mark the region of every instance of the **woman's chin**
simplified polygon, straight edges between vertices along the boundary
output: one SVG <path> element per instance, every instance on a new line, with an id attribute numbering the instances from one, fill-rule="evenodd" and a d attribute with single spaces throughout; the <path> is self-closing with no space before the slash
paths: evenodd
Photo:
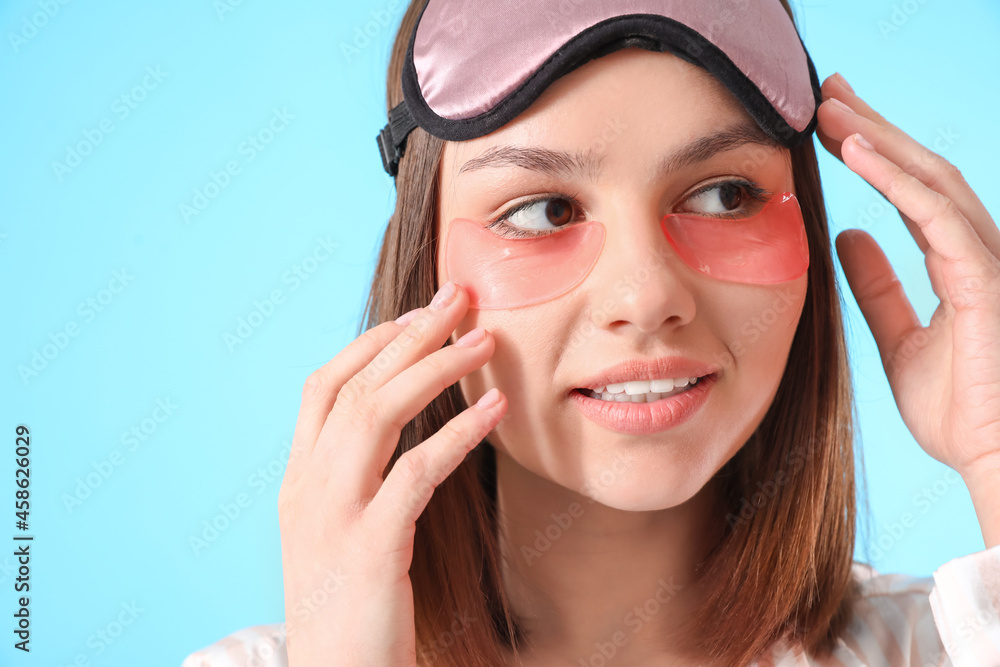
<path id="1" fill-rule="evenodd" d="M 690 501 L 703 489 L 709 479 L 702 480 L 693 475 L 669 475 L 659 479 L 623 479 L 622 483 L 604 487 L 591 485 L 580 490 L 584 495 L 603 506 L 623 511 L 638 512 L 661 511 L 679 507 Z"/>

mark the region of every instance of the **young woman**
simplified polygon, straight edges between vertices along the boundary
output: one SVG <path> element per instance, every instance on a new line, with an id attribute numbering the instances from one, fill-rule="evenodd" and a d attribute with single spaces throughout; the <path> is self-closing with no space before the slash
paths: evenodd
<path id="1" fill-rule="evenodd" d="M 306 380 L 290 463 L 279 495 L 287 623 L 245 629 L 188 658 L 184 665 L 760 665 L 1000 665 L 1000 231 L 956 169 L 879 116 L 836 74 L 820 86 L 783 0 L 731 2 L 474 3 L 415 0 L 403 19 L 390 62 L 387 93 L 391 122 L 379 140 L 387 170 L 396 176 L 397 196 L 373 282 L 363 334 Z M 902 417 L 922 448 L 962 476 L 972 495 L 988 550 L 946 563 L 931 578 L 881 575 L 853 560 L 855 515 L 852 398 L 829 234 L 811 134 L 814 127 L 823 146 L 887 196 L 923 252 L 939 306 L 928 328 L 921 326 L 884 255 L 868 234 L 851 229 L 835 243 L 848 281 L 877 341 Z"/>

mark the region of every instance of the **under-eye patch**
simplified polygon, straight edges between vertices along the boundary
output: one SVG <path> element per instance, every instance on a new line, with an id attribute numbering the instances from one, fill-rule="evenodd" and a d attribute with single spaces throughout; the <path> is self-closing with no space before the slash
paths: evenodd
<path id="1" fill-rule="evenodd" d="M 554 231 L 544 231 L 530 238 L 507 238 L 488 228 L 487 223 L 459 217 L 449 223 L 443 248 L 447 278 L 462 284 L 469 293 L 471 309 L 510 309 L 543 303 L 567 293 L 582 282 L 595 266 L 602 252 L 607 231 L 603 223 L 596 221 L 571 223 Z M 809 266 L 808 244 L 801 211 L 794 194 L 784 193 L 774 197 L 756 213 L 742 217 L 721 217 L 684 213 L 666 215 L 658 224 L 679 258 L 690 268 L 715 279 L 745 283 L 768 284 L 792 280 L 804 274 Z"/>
<path id="2" fill-rule="evenodd" d="M 466 219 L 455 219 L 449 224 L 445 246 L 445 258 L 448 277 L 468 289 L 471 309 L 509 309 L 537 304 L 562 295 L 580 283 L 590 272 L 601 253 L 605 237 L 604 224 L 594 221 L 572 224 L 561 230 L 530 238 L 504 238 L 489 230 L 482 222 Z"/>
<path id="3" fill-rule="evenodd" d="M 766 284 L 789 281 L 804 275 L 809 266 L 809 252 L 803 217 L 797 200 L 792 193 L 784 193 L 771 199 L 759 213 L 743 218 L 724 218 L 685 214 L 671 214 L 664 217 L 661 226 L 672 247 L 688 266 L 706 275 L 725 281 Z"/>

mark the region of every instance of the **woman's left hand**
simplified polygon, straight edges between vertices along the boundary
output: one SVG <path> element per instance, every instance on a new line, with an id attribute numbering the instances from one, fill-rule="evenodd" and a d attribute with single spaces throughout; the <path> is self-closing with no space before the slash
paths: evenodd
<path id="1" fill-rule="evenodd" d="M 824 103 L 820 106 L 818 136 L 825 148 L 881 192 L 899 211 L 903 222 L 924 254 L 932 288 L 940 301 L 927 328 L 922 326 L 888 260 L 871 236 L 861 230 L 846 230 L 837 236 L 836 248 L 848 282 L 878 346 L 887 377 L 902 418 L 917 442 L 930 456 L 955 469 L 966 479 L 990 479 L 1000 489 L 1000 348 L 1000 230 L 958 170 L 939 155 L 927 149 L 871 109 L 837 74 L 826 79 L 822 88 Z M 869 150 L 855 137 L 858 133 L 874 147 Z"/>

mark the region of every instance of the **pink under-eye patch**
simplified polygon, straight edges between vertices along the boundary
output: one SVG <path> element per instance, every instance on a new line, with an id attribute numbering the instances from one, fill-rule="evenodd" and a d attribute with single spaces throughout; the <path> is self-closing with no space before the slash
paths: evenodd
<path id="1" fill-rule="evenodd" d="M 572 224 L 556 232 L 533 238 L 504 238 L 487 229 L 483 223 L 468 219 L 454 219 L 448 227 L 445 249 L 448 277 L 464 286 L 469 294 L 471 309 L 508 309 L 538 304 L 555 298 L 567 292 L 581 282 L 593 267 L 601 253 L 605 236 L 604 225 L 595 221 Z"/>
<path id="2" fill-rule="evenodd" d="M 692 268 L 704 274 L 720 280 L 746 283 L 767 284 L 789 281 L 804 275 L 809 265 L 809 251 L 802 214 L 796 198 L 793 193 L 783 193 L 772 198 L 760 212 L 748 217 L 731 219 L 688 214 L 671 214 L 664 217 L 661 226 L 671 245 L 683 261 Z"/>
<path id="3" fill-rule="evenodd" d="M 471 309 L 510 309 L 539 304 L 566 294 L 584 280 L 596 264 L 603 250 L 606 233 L 604 224 L 596 221 L 569 224 L 557 231 L 530 238 L 506 238 L 487 229 L 484 222 L 460 218 L 449 223 L 444 244 L 445 262 L 448 278 L 464 286 L 469 294 Z M 809 267 L 809 251 L 801 210 L 793 193 L 774 196 L 757 214 L 741 218 L 726 218 L 688 214 L 669 214 L 660 221 L 661 228 L 678 257 L 691 268 L 715 279 L 743 283 L 766 284 L 788 281 L 802 276 Z"/>

